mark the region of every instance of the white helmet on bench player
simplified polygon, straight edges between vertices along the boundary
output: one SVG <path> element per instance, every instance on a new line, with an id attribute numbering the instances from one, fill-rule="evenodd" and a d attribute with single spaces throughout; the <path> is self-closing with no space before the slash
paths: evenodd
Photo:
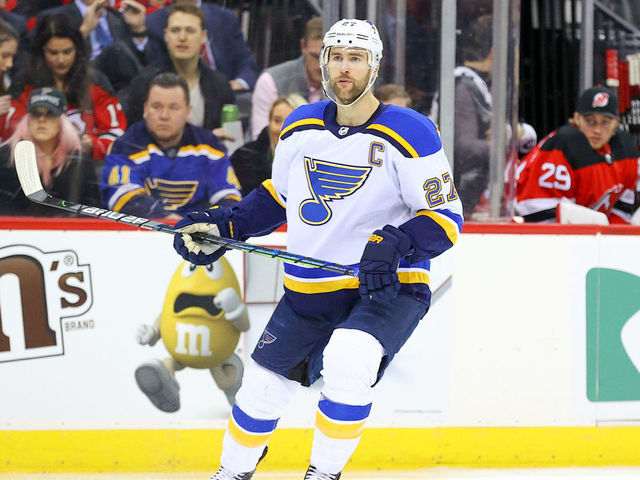
<path id="1" fill-rule="evenodd" d="M 320 63 L 322 74 L 322 85 L 326 96 L 340 106 L 348 107 L 353 105 L 371 88 L 377 77 L 383 50 L 383 45 L 376 27 L 370 21 L 354 19 L 342 19 L 331 26 L 324 36 L 323 41 L 323 46 L 320 57 Z M 355 100 L 347 105 L 340 104 L 335 93 L 330 85 L 328 68 L 330 53 L 332 47 L 352 48 L 366 50 L 370 72 L 367 86 Z"/>

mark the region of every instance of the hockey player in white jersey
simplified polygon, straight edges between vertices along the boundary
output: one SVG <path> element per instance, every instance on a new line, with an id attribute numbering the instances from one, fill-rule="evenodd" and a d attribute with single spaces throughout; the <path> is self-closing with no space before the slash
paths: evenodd
<path id="1" fill-rule="evenodd" d="M 324 36 L 321 60 L 323 87 L 330 100 L 303 106 L 292 112 L 285 122 L 275 153 L 272 176 L 233 208 L 220 207 L 188 214 L 177 224 L 173 247 L 186 259 L 195 264 L 209 264 L 224 254 L 224 248 L 196 242 L 190 234 L 205 231 L 239 240 L 266 234 L 287 222 L 287 249 L 294 253 L 359 267 L 359 278 L 285 263 L 284 293 L 253 352 L 225 433 L 220 468 L 211 478 L 219 480 L 250 480 L 284 409 L 299 385 L 312 385 L 321 375 L 324 383 L 318 405 L 310 464 L 304 479 L 337 480 L 355 450 L 372 406 L 373 386 L 379 381 L 388 365 L 428 310 L 430 302 L 429 261 L 455 244 L 462 226 L 462 208 L 436 127 L 427 118 L 407 108 L 381 104 L 370 91 L 379 70 L 383 47 L 375 26 L 367 21 L 347 19 L 336 22 Z"/>

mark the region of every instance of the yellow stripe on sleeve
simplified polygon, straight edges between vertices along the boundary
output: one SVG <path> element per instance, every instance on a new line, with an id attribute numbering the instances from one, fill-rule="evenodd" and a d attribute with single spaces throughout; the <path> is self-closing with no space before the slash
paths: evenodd
<path id="1" fill-rule="evenodd" d="M 429 285 L 430 283 L 430 278 L 428 274 L 424 272 L 410 271 L 397 271 L 399 281 L 404 284 L 415 283 L 421 283 Z"/>
<path id="2" fill-rule="evenodd" d="M 142 194 L 146 194 L 145 188 L 140 188 L 128 192 L 120 197 L 114 206 L 113 211 L 119 212 L 124 205 L 133 197 Z"/>
<path id="3" fill-rule="evenodd" d="M 443 215 L 441 215 L 434 211 L 426 210 L 421 211 L 417 214 L 426 216 L 430 218 L 440 226 L 445 232 L 452 244 L 456 244 L 458 234 L 456 229 L 451 222 L 446 219 Z"/>
<path id="4" fill-rule="evenodd" d="M 282 202 L 275 189 L 272 183 L 271 179 L 268 179 L 262 182 L 262 186 L 267 189 L 274 199 L 282 208 L 286 208 L 286 207 Z"/>

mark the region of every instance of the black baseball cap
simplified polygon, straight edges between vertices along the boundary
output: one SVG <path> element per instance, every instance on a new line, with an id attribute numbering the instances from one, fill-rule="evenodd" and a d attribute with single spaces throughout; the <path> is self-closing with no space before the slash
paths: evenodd
<path id="1" fill-rule="evenodd" d="M 605 87 L 597 86 L 588 89 L 583 92 L 579 99 L 577 112 L 582 115 L 587 115 L 597 113 L 614 118 L 618 118 L 618 101 L 617 97 L 613 91 Z"/>
<path id="2" fill-rule="evenodd" d="M 35 107 L 45 107 L 56 115 L 58 116 L 66 111 L 66 98 L 63 92 L 53 87 L 44 87 L 34 90 L 30 95 L 27 108 L 27 112 L 31 112 Z"/>

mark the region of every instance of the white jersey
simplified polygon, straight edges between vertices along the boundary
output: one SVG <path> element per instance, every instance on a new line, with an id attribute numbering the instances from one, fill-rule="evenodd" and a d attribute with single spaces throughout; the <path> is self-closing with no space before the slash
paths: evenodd
<path id="1" fill-rule="evenodd" d="M 297 108 L 285 122 L 276 150 L 271 182 L 267 187 L 276 200 L 285 207 L 288 226 L 287 249 L 294 253 L 348 265 L 357 265 L 370 235 L 387 224 L 398 227 L 419 216 L 424 216 L 425 239 L 429 237 L 446 244 L 446 248 L 435 247 L 435 256 L 454 243 L 462 226 L 462 207 L 453 184 L 453 177 L 436 128 L 430 120 L 413 110 L 382 104 L 366 124 L 355 127 L 340 126 L 335 121 L 336 106 L 331 102 L 320 102 Z M 298 293 L 324 293 L 346 288 L 357 288 L 359 280 L 329 272 L 287 264 L 285 268 L 285 287 Z M 401 283 L 428 283 L 429 261 L 413 264 L 403 261 L 398 271 Z"/>

